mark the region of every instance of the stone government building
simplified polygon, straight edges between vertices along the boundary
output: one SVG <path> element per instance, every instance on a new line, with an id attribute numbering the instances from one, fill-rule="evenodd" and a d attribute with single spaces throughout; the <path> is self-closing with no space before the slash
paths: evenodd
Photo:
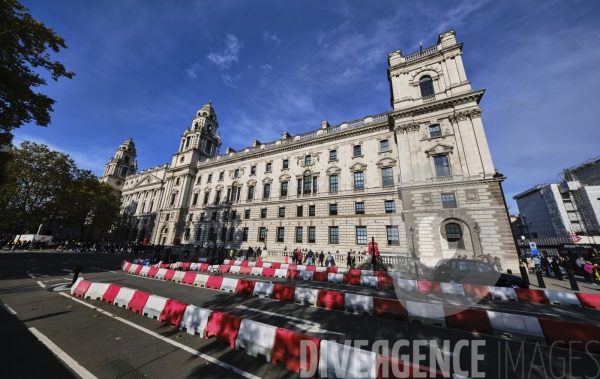
<path id="1" fill-rule="evenodd" d="M 157 244 L 185 244 L 239 248 L 262 246 L 273 252 L 300 246 L 324 252 L 364 250 L 373 236 L 381 253 L 409 255 L 414 251 L 424 264 L 433 265 L 442 258 L 483 253 L 501 257 L 506 268 L 517 268 L 517 258 L 507 216 L 483 127 L 479 105 L 485 90 L 472 91 L 462 63 L 462 43 L 456 43 L 454 30 L 440 34 L 437 45 L 409 55 L 396 51 L 389 54 L 388 78 L 390 85 L 392 111 L 333 126 L 324 120 L 318 130 L 294 136 L 285 131 L 277 141 L 263 143 L 255 140 L 250 147 L 236 151 L 230 148 L 220 155 L 221 143 L 217 116 L 210 102 L 198 110 L 181 137 L 181 143 L 169 164 L 137 172 L 135 145 L 131 139 L 122 144 L 108 163 L 101 180 L 110 183 L 123 200 L 122 225 L 112 232 L 115 239 L 145 241 Z"/>

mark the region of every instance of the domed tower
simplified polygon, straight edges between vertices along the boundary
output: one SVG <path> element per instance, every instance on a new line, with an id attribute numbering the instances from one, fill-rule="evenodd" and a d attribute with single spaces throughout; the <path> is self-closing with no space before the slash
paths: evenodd
<path id="1" fill-rule="evenodd" d="M 105 182 L 112 186 L 118 194 L 122 188 L 124 183 L 124 178 L 128 175 L 136 173 L 137 169 L 137 164 L 136 159 L 137 155 L 134 142 L 131 137 L 130 139 L 121 144 L 115 154 L 115 156 L 110 159 L 106 165 L 105 170 L 100 180 L 101 182 Z"/>
<path id="2" fill-rule="evenodd" d="M 219 126 L 216 115 L 210 101 L 200 108 L 192 119 L 192 125 L 186 129 L 182 135 L 178 152 L 174 154 L 173 167 L 185 164 L 195 164 L 198 160 L 202 160 L 211 157 L 218 156 L 221 145 L 221 141 L 220 136 L 217 130 Z"/>

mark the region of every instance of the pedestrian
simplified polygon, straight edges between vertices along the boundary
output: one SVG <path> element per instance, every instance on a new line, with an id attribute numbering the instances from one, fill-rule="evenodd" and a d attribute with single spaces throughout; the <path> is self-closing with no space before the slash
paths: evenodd
<path id="1" fill-rule="evenodd" d="M 356 257 L 354 256 L 352 256 L 351 264 L 351 268 L 355 268 L 356 266 Z"/>
<path id="2" fill-rule="evenodd" d="M 298 249 L 297 254 L 297 264 L 301 264 L 302 262 L 302 250 L 300 249 Z"/>
<path id="3" fill-rule="evenodd" d="M 289 258 L 288 259 L 288 255 L 289 254 L 285 253 L 284 260 L 285 264 L 288 264 Z"/>
<path id="4" fill-rule="evenodd" d="M 498 256 L 494 256 L 493 261 L 497 271 L 502 272 L 502 267 L 501 263 L 502 263 L 500 258 Z"/>
<path id="5" fill-rule="evenodd" d="M 590 284 L 597 285 L 594 281 L 593 276 L 592 274 L 594 270 L 594 266 L 589 261 L 585 261 L 585 263 L 583 266 L 583 272 L 586 283 Z"/>
<path id="6" fill-rule="evenodd" d="M 313 264 L 314 252 L 313 254 L 312 250 L 309 250 L 307 254 L 307 265 L 311 266 Z"/>
<path id="7" fill-rule="evenodd" d="M 335 262 L 333 257 L 329 251 L 327 257 L 327 262 L 326 266 L 329 267 L 333 267 L 335 266 Z"/>
<path id="8" fill-rule="evenodd" d="M 551 264 L 554 275 L 557 279 L 562 281 L 563 279 L 563 275 L 561 270 L 560 269 L 559 261 L 557 257 L 555 257 L 552 260 Z"/>
<path id="9" fill-rule="evenodd" d="M 347 259 L 346 257 L 347 263 L 347 268 L 351 268 L 352 258 L 350 251 L 347 254 Z"/>
<path id="10" fill-rule="evenodd" d="M 325 256 L 322 250 L 319 255 L 319 260 L 320 266 L 323 266 L 323 263 Z"/>
<path id="11" fill-rule="evenodd" d="M 546 273 L 548 278 L 552 278 L 552 269 L 550 263 L 546 257 L 544 255 L 541 260 L 541 265 L 543 269 L 544 269 Z"/>
<path id="12" fill-rule="evenodd" d="M 541 264 L 541 260 L 537 255 L 533 258 L 533 262 L 535 266 L 535 270 L 538 271 L 542 271 Z"/>

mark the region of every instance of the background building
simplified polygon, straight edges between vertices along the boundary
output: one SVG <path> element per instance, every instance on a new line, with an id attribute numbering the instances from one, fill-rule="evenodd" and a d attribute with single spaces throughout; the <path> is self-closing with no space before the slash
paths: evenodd
<path id="1" fill-rule="evenodd" d="M 217 116 L 210 102 L 198 110 L 181 137 L 181 143 L 170 164 L 126 176 L 120 192 L 123 200 L 124 223 L 117 237 L 162 244 L 222 245 L 235 248 L 253 246 L 279 251 L 301 246 L 320 251 L 366 250 L 367 242 L 374 238 L 382 253 L 419 256 L 425 264 L 433 265 L 440 259 L 460 254 L 471 257 L 483 253 L 501 257 L 507 267 L 516 267 L 516 255 L 501 191 L 501 177 L 496 176 L 482 124 L 479 103 L 485 91 L 473 91 L 462 64 L 462 43 L 457 43 L 453 30 L 440 35 L 436 45 L 405 56 L 399 51 L 389 54 L 388 80 L 390 84 L 392 111 L 332 126 L 325 120 L 316 131 L 293 136 L 284 131 L 279 139 L 266 143 L 255 140 L 249 147 L 236 151 L 228 147 L 221 155 Z M 117 164 L 124 158 L 115 156 L 107 166 L 107 174 L 115 176 Z"/>

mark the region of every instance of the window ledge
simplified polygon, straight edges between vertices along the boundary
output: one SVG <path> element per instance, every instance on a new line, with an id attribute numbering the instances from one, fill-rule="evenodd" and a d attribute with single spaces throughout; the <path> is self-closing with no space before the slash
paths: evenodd
<path id="1" fill-rule="evenodd" d="M 365 156 L 361 154 L 361 155 L 352 156 L 351 159 L 359 158 L 363 158 Z"/>
<path id="2" fill-rule="evenodd" d="M 333 160 L 329 160 L 328 163 L 336 163 L 340 161 L 337 159 Z"/>
<path id="3" fill-rule="evenodd" d="M 426 137 L 428 136 L 424 133 L 422 136 L 421 142 L 422 141 L 429 141 L 439 139 L 444 139 L 447 137 L 456 135 L 453 133 L 443 134 L 443 135 L 435 137 Z"/>
<path id="4" fill-rule="evenodd" d="M 379 155 L 384 154 L 388 154 L 392 152 L 392 151 L 393 150 L 389 149 L 385 151 L 379 151 L 378 153 Z"/>
<path id="5" fill-rule="evenodd" d="M 289 171 L 290 170 L 289 167 L 287 168 L 282 168 L 281 171 Z"/>
<path id="6" fill-rule="evenodd" d="M 255 175 L 257 174 L 252 174 L 252 173 L 248 175 L 251 177 L 257 176 Z"/>

